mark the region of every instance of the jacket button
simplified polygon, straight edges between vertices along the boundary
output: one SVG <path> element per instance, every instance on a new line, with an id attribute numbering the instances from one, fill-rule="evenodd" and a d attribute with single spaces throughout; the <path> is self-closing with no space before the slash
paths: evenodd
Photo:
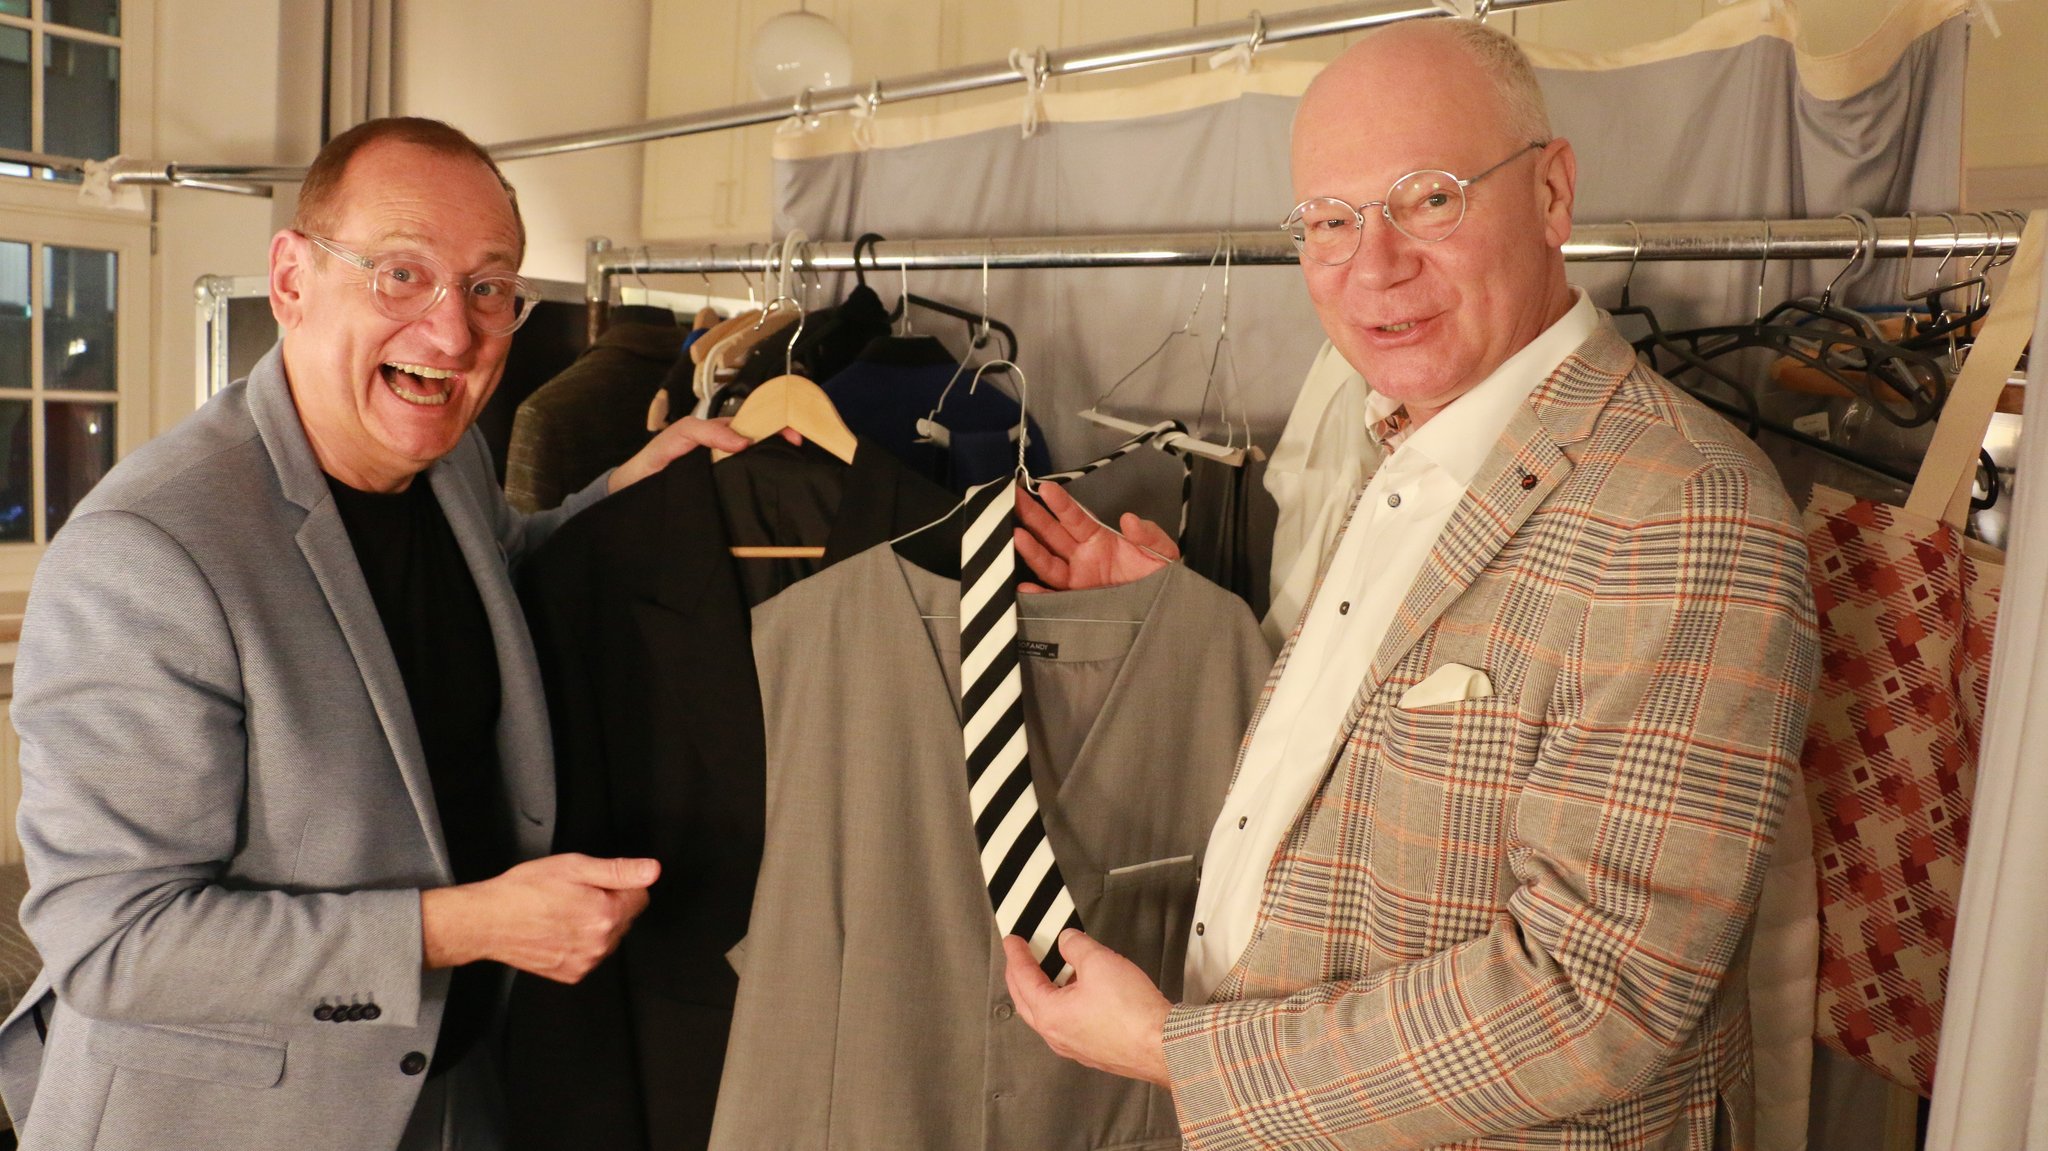
<path id="1" fill-rule="evenodd" d="M 1245 829 L 1248 824 L 1248 816 L 1241 816 L 1237 824 L 1237 828 L 1241 830 Z"/>
<path id="2" fill-rule="evenodd" d="M 1205 925 L 1199 922 L 1195 925 L 1194 934 L 1199 937 L 1205 935 Z"/>
<path id="3" fill-rule="evenodd" d="M 995 1019 L 1001 1021 L 1006 1021 L 1012 1018 L 1014 1014 L 1014 1008 L 1009 1002 L 998 1003 L 993 1012 Z"/>
<path id="4" fill-rule="evenodd" d="M 316 1020 L 324 1022 L 330 1020 L 334 1013 L 334 1007 L 323 1002 L 313 1010 L 313 1016 Z"/>
<path id="5" fill-rule="evenodd" d="M 423 1053 L 416 1051 L 405 1053 L 400 1062 L 400 1069 L 405 1075 L 414 1076 L 421 1074 L 426 1068 L 428 1063 L 427 1057 Z"/>
<path id="6" fill-rule="evenodd" d="M 360 1018 L 367 1021 L 373 1021 L 377 1019 L 381 1016 L 381 1010 L 376 1004 L 372 1003 L 363 1006 L 360 1014 Z"/>

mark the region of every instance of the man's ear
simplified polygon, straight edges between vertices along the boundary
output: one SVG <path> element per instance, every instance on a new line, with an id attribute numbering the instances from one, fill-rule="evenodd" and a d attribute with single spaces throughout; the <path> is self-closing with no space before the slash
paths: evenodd
<path id="1" fill-rule="evenodd" d="M 302 322 L 306 305 L 304 295 L 311 272 L 311 245 L 295 231 L 287 229 L 274 234 L 269 255 L 269 297 L 273 315 L 282 331 L 292 331 Z"/>
<path id="2" fill-rule="evenodd" d="M 1561 250 L 1571 234 L 1577 170 L 1575 153 L 1568 140 L 1558 136 L 1546 147 L 1539 162 L 1542 183 L 1539 189 L 1539 209 L 1543 216 L 1546 242 L 1553 248 Z"/>

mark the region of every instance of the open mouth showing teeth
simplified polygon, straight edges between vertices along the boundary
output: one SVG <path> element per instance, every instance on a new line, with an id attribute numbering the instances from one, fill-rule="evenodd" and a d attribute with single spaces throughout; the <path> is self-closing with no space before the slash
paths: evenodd
<path id="1" fill-rule="evenodd" d="M 451 395 L 448 382 L 457 374 L 453 371 L 416 364 L 397 362 L 387 362 L 380 367 L 382 377 L 392 392 L 406 402 L 422 406 L 441 406 L 448 403 Z"/>
<path id="2" fill-rule="evenodd" d="M 1415 322 L 1406 322 L 1397 324 L 1379 326 L 1378 330 L 1392 334 L 1397 334 L 1410 330 L 1415 326 Z"/>

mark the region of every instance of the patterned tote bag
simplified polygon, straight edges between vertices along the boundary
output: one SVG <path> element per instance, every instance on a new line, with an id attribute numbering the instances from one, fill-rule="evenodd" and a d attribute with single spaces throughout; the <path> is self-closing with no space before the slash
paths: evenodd
<path id="1" fill-rule="evenodd" d="M 1802 754 L 1820 883 L 1821 963 L 1816 1031 L 1820 1040 L 1905 1087 L 1931 1094 L 2003 568 L 2002 554 L 1962 534 L 1979 451 L 1999 395 L 2030 336 L 2039 286 L 2043 212 L 2030 218 L 2002 294 L 1996 298 L 1945 404 L 1932 442 L 1905 507 L 1886 505 L 1816 485 L 1804 515 L 1823 655 L 1820 681 Z"/>

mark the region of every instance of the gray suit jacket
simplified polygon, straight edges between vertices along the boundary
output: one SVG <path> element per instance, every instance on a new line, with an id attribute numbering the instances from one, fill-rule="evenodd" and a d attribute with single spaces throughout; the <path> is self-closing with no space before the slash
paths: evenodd
<path id="1" fill-rule="evenodd" d="M 29 1146 L 40 1148 L 389 1148 L 395 1145 L 423 1080 L 409 1054 L 432 1056 L 448 976 L 421 970 L 419 890 L 453 882 L 427 768 L 396 662 L 273 349 L 244 380 L 120 464 L 80 505 L 41 562 L 21 635 L 13 716 L 21 737 L 20 833 L 32 885 L 20 915 L 46 966 L 0 1034 L 0 1093 Z M 507 568 L 565 518 L 602 495 L 602 478 L 555 513 L 523 519 L 505 505 L 481 439 L 473 430 L 427 474 L 468 563 L 491 622 L 503 688 L 498 734 L 504 808 L 523 858 L 545 853 L 554 821 L 550 744 L 538 670 Z M 321 1022 L 321 1006 L 356 1005 L 373 1018 Z"/>

